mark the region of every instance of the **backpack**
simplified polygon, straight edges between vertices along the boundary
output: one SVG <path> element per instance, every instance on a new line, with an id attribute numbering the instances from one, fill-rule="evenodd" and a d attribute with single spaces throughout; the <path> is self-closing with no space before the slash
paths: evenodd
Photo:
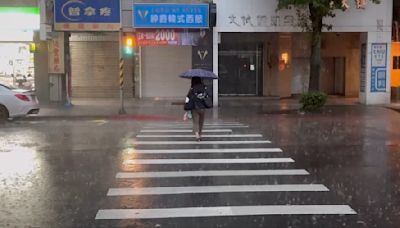
<path id="1" fill-rule="evenodd" d="M 188 94 L 186 98 L 185 99 L 184 110 L 187 111 L 195 109 L 195 104 L 197 103 L 201 103 L 206 109 L 212 108 L 212 101 L 210 96 L 208 95 L 207 88 L 205 85 L 201 90 L 196 90 L 198 91 L 194 92 L 193 88 L 190 89 Z"/>
<path id="2" fill-rule="evenodd" d="M 203 104 L 205 108 L 210 109 L 208 108 L 212 108 L 212 102 L 211 98 L 208 93 L 207 91 L 207 87 L 205 85 L 201 91 L 192 92 L 195 97 L 195 99 L 197 99 Z"/>

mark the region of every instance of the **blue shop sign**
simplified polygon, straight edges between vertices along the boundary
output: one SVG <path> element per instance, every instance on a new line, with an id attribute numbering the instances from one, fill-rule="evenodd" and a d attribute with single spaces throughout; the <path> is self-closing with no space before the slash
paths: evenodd
<path id="1" fill-rule="evenodd" d="M 133 5 L 133 27 L 136 28 L 209 28 L 209 4 L 142 4 L 138 3 Z"/>
<path id="2" fill-rule="evenodd" d="M 371 92 L 386 92 L 387 88 L 387 62 L 388 48 L 386 43 L 373 43 L 371 47 Z"/>
<path id="3" fill-rule="evenodd" d="M 54 11 L 55 9 L 55 26 L 56 30 L 70 30 L 93 31 L 106 31 L 119 30 L 120 26 L 120 0 L 55 0 Z"/>

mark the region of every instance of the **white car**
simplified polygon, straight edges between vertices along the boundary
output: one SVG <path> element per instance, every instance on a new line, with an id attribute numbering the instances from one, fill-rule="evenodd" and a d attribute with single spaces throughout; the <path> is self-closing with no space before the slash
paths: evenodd
<path id="1" fill-rule="evenodd" d="M 9 118 L 25 116 L 29 114 L 38 114 L 40 109 L 38 100 L 33 92 L 25 90 L 7 87 L 7 86 L 0 84 L 0 120 L 4 120 Z"/>

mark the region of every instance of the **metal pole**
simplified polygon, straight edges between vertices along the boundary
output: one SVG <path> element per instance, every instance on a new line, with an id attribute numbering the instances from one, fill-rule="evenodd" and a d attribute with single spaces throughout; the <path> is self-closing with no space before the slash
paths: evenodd
<path id="1" fill-rule="evenodd" d="M 66 33 L 61 33 L 64 38 L 64 66 L 65 73 L 66 91 L 66 100 L 64 106 L 67 107 L 72 107 L 70 90 L 71 88 L 71 64 L 70 45 L 70 39 L 69 41 L 70 33 L 68 32 L 64 32 Z"/>
<path id="2" fill-rule="evenodd" d="M 122 29 L 121 27 L 119 34 L 119 75 L 120 93 L 120 102 L 121 106 L 120 107 L 119 114 L 126 114 L 126 112 L 124 106 L 124 93 L 123 89 L 124 81 L 124 67 L 123 48 L 123 34 Z"/>

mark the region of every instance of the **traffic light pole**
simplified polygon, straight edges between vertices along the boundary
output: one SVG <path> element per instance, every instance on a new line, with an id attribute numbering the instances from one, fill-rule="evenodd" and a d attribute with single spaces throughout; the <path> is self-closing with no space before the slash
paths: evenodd
<path id="1" fill-rule="evenodd" d="M 126 112 L 124 106 L 124 90 L 123 92 L 124 84 L 124 65 L 123 46 L 123 34 L 122 27 L 119 32 L 119 75 L 120 93 L 120 107 L 119 114 L 126 114 Z"/>

